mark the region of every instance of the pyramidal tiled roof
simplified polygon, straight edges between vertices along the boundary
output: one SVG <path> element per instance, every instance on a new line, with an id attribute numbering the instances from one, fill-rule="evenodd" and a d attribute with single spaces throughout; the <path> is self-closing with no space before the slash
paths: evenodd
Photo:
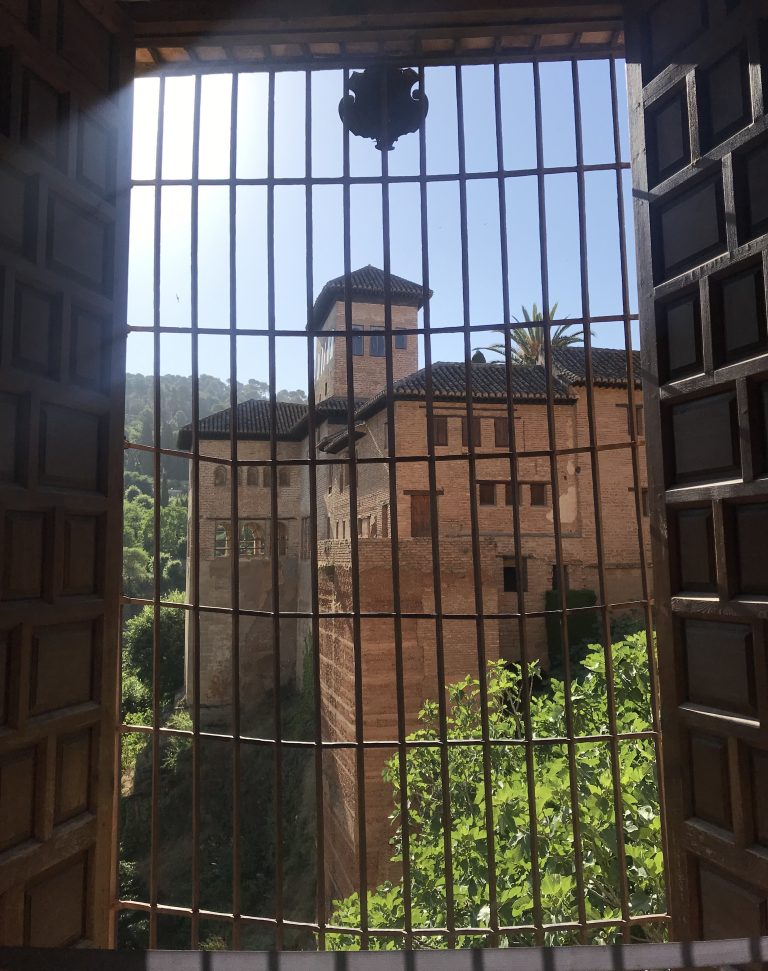
<path id="1" fill-rule="evenodd" d="M 371 302 L 383 302 L 386 294 L 384 270 L 370 264 L 349 273 L 349 289 L 351 298 Z M 327 282 L 315 301 L 308 329 L 315 329 L 320 327 L 334 303 L 346 297 L 345 275 L 342 275 Z M 419 307 L 424 303 L 424 289 L 422 285 L 391 273 L 389 279 L 389 292 L 392 304 Z"/>

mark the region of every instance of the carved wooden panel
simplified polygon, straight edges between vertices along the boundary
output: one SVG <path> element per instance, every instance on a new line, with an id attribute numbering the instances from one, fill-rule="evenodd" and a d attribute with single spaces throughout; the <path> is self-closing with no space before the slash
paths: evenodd
<path id="1" fill-rule="evenodd" d="M 765 4 L 754 0 L 639 0 L 631 4 L 627 30 L 634 190 L 639 272 L 646 426 L 655 543 L 654 562 L 671 890 L 670 905 L 675 934 L 684 938 L 759 935 L 768 933 L 768 666 L 766 628 L 768 617 L 768 336 L 766 292 L 768 256 L 768 139 Z"/>
<path id="2" fill-rule="evenodd" d="M 123 17 L 111 2 L 0 0 L 0 621 L 0 944 L 14 945 L 108 944 L 114 778 L 113 772 L 120 552 L 121 467 L 127 231 L 126 194 L 130 131 L 131 36 Z"/>

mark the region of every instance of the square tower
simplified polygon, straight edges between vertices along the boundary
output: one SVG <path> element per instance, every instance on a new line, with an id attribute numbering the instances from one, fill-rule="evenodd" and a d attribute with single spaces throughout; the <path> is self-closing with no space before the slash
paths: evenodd
<path id="1" fill-rule="evenodd" d="M 369 398 L 386 387 L 385 276 L 382 270 L 370 264 L 349 274 L 352 335 L 352 385 L 354 398 Z M 307 329 L 317 334 L 315 349 L 315 395 L 318 402 L 333 396 L 347 396 L 347 331 L 345 309 L 345 277 L 341 276 L 326 283 L 316 301 Z M 419 284 L 390 273 L 389 288 L 392 330 L 391 347 L 393 381 L 405 377 L 418 369 L 418 337 L 413 331 L 418 325 L 418 312 L 424 301 L 424 288 Z"/>

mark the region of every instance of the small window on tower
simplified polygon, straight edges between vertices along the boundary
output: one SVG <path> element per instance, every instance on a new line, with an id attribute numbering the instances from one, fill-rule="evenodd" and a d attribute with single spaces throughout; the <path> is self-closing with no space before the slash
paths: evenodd
<path id="1" fill-rule="evenodd" d="M 352 327 L 353 334 L 352 341 L 352 353 L 356 356 L 364 356 L 364 346 L 363 327 Z"/>
<path id="2" fill-rule="evenodd" d="M 403 350 L 407 349 L 407 334 L 398 331 L 395 335 L 395 348 L 399 350 Z"/>
<path id="3" fill-rule="evenodd" d="M 507 419 L 503 417 L 494 419 L 495 441 L 495 446 L 498 448 L 509 448 L 509 425 Z"/>
<path id="4" fill-rule="evenodd" d="M 370 343 L 370 356 L 377 357 L 385 357 L 385 337 L 382 328 L 376 328 L 371 328 Z"/>
<path id="5" fill-rule="evenodd" d="M 291 481 L 291 469 L 288 467 L 280 467 L 278 474 L 278 484 L 280 488 L 286 488 L 290 487 Z"/>
<path id="6" fill-rule="evenodd" d="M 447 417 L 435 417 L 433 420 L 434 442 L 435 446 L 448 446 L 448 421 Z"/>
<path id="7" fill-rule="evenodd" d="M 536 506 L 543 507 L 547 506 L 547 483 L 531 483 L 530 486 L 531 502 L 531 506 Z"/>

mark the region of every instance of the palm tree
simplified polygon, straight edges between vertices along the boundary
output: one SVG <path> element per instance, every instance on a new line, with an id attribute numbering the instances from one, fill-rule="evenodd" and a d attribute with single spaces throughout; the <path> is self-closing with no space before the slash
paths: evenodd
<path id="1" fill-rule="evenodd" d="M 545 361 L 545 328 L 535 324 L 544 320 L 544 315 L 533 302 L 530 313 L 525 306 L 521 307 L 524 322 L 530 326 L 510 328 L 511 355 L 513 363 L 522 364 L 536 364 L 543 365 Z M 550 344 L 553 351 L 577 344 L 583 340 L 581 331 L 573 332 L 569 329 L 574 325 L 562 324 L 551 330 Z M 505 357 L 505 343 L 498 343 L 477 349 L 481 351 L 488 350 Z M 555 318 L 558 304 L 556 302 L 549 310 L 549 321 Z M 515 317 L 515 323 L 523 323 Z M 497 333 L 504 334 L 504 330 L 498 330 Z"/>

